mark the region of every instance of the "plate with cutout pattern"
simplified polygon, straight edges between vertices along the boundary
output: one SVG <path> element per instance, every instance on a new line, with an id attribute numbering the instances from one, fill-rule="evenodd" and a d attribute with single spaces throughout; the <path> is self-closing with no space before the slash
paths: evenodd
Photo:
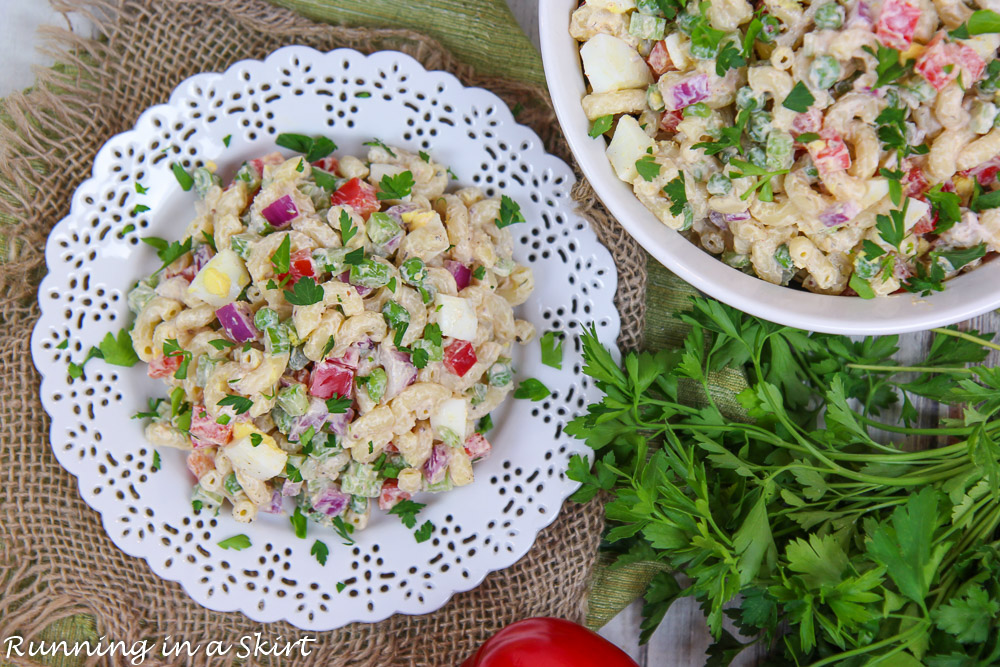
<path id="1" fill-rule="evenodd" d="M 578 486 L 563 475 L 570 456 L 588 449 L 562 430 L 598 393 L 583 372 L 579 334 L 593 323 L 605 345 L 613 346 L 621 324 L 613 302 L 617 279 L 613 261 L 584 219 L 576 215 L 570 194 L 575 178 L 568 165 L 547 153 L 535 132 L 517 123 L 502 100 L 487 90 L 465 87 L 449 73 L 425 70 L 416 60 L 397 52 L 362 53 L 344 49 L 327 52 L 292 45 L 276 51 L 262 61 L 240 61 L 222 73 L 201 73 L 180 83 L 167 103 L 145 110 L 132 130 L 111 138 L 97 154 L 92 174 L 73 194 L 70 214 L 53 229 L 45 249 L 48 272 L 39 289 L 41 316 L 32 334 L 31 351 L 42 377 L 41 400 L 51 419 L 50 441 L 58 461 L 77 478 L 81 497 L 100 514 L 107 534 L 125 553 L 145 559 L 157 576 L 179 582 L 193 599 L 210 610 L 240 611 L 258 622 L 285 620 L 304 630 L 331 630 L 355 621 L 374 622 L 396 613 L 423 614 L 439 609 L 453 594 L 476 587 L 488 573 L 508 567 L 527 553 L 539 531 L 555 519 L 563 501 Z M 195 193 L 182 191 L 169 166 L 178 161 L 189 169 L 214 161 L 225 180 L 243 161 L 273 151 L 279 132 L 329 135 L 347 154 L 358 154 L 373 137 L 412 151 L 427 150 L 456 173 L 458 185 L 481 187 L 489 197 L 506 194 L 519 202 L 528 222 L 512 226 L 515 260 L 534 269 L 536 292 L 515 312 L 542 331 L 561 331 L 567 334 L 561 371 L 542 364 L 538 342 L 514 350 L 517 379 L 536 377 L 552 390 L 540 403 L 509 398 L 493 414 L 492 457 L 475 465 L 475 482 L 444 494 L 416 494 L 427 505 L 419 517 L 437 526 L 431 539 L 420 544 L 396 517 L 374 511 L 369 527 L 347 546 L 329 529 L 310 523 L 307 540 L 296 538 L 286 516 L 264 514 L 251 524 L 238 524 L 225 511 L 214 517 L 194 514 L 189 500 L 192 484 L 182 450 L 160 450 L 161 468 L 152 470 L 153 448 L 144 440 L 141 420 L 130 419 L 164 388 L 145 374 L 143 364 L 128 369 L 90 360 L 83 377 L 72 379 L 67 370 L 107 333 L 130 323 L 125 297 L 130 287 L 158 264 L 155 252 L 138 240 L 147 234 L 177 240 L 194 213 Z M 239 532 L 249 536 L 253 545 L 242 551 L 223 550 L 216 543 Z M 309 552 L 316 538 L 330 545 L 330 555 L 324 567 Z M 139 196 L 134 185 L 140 181 L 149 192 Z"/>

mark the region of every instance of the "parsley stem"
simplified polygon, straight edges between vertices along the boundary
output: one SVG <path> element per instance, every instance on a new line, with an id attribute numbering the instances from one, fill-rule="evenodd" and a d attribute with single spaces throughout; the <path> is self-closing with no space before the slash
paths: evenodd
<path id="1" fill-rule="evenodd" d="M 930 435 L 935 436 L 966 435 L 972 432 L 973 427 L 951 428 L 914 428 L 895 426 L 874 420 L 862 414 L 856 415 L 865 423 L 878 429 L 890 432 L 911 435 Z M 937 453 L 941 451 L 941 449 L 932 450 Z"/>
<path id="2" fill-rule="evenodd" d="M 973 373 L 972 369 L 961 367 L 928 367 L 906 366 L 888 366 L 870 365 L 849 363 L 845 365 L 849 368 L 861 370 L 868 370 L 893 373 L 913 372 L 928 373 Z"/>
<path id="3" fill-rule="evenodd" d="M 945 328 L 935 328 L 930 330 L 936 333 L 955 337 L 987 347 L 996 350 L 1000 350 L 1000 345 L 986 340 L 982 338 L 963 332 Z"/>
<path id="4" fill-rule="evenodd" d="M 914 618 L 913 620 L 917 621 L 909 630 L 868 645 L 833 655 L 814 663 L 811 663 L 810 667 L 821 667 L 825 665 L 837 663 L 851 657 L 863 655 L 872 651 L 898 642 L 902 648 L 906 647 L 911 637 L 926 631 L 928 623 L 927 619 L 918 619 Z"/>

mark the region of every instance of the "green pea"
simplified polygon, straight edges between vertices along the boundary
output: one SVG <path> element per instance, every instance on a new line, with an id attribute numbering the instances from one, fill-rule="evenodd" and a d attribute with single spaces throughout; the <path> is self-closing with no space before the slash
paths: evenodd
<path id="1" fill-rule="evenodd" d="M 747 132 L 751 140 L 757 143 L 765 143 L 772 128 L 772 116 L 770 112 L 766 111 L 753 111 L 750 116 Z"/>
<path id="2" fill-rule="evenodd" d="M 830 2 L 820 6 L 813 17 L 817 28 L 824 29 L 838 29 L 842 26 L 845 19 L 845 12 L 843 7 L 834 2 Z"/>
<path id="3" fill-rule="evenodd" d="M 762 108 L 764 103 L 763 96 L 756 95 L 750 86 L 743 86 L 737 90 L 735 102 L 739 109 L 757 110 Z"/>
<path id="4" fill-rule="evenodd" d="M 810 66 L 809 75 L 810 80 L 816 88 L 823 89 L 828 89 L 834 85 L 839 79 L 841 74 L 841 68 L 840 64 L 834 57 L 827 55 L 822 55 L 815 58 Z"/>
<path id="5" fill-rule="evenodd" d="M 728 195 L 732 190 L 732 183 L 729 177 L 717 172 L 711 175 L 706 186 L 708 192 L 713 195 L 720 196 Z"/>

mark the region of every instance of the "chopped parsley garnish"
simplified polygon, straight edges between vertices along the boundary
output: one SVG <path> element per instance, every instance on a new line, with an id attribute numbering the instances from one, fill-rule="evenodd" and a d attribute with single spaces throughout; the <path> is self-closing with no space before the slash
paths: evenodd
<path id="1" fill-rule="evenodd" d="M 645 181 L 650 182 L 654 180 L 659 174 L 661 169 L 661 165 L 655 161 L 654 156 L 647 154 L 634 163 L 639 174 Z"/>
<path id="2" fill-rule="evenodd" d="M 422 150 L 418 151 L 418 155 L 423 162 L 427 163 L 431 162 L 430 161 L 430 155 L 426 152 Z"/>
<path id="3" fill-rule="evenodd" d="M 190 191 L 193 185 L 193 178 L 180 163 L 172 163 L 171 168 L 176 179 L 184 191 Z"/>
<path id="4" fill-rule="evenodd" d="M 525 218 L 518 204 L 507 195 L 502 195 L 499 216 L 495 221 L 496 226 L 501 229 L 513 224 L 525 222 Z"/>
<path id="5" fill-rule="evenodd" d="M 217 545 L 224 549 L 242 550 L 251 547 L 251 540 L 244 534 L 239 534 L 221 541 Z"/>
<path id="6" fill-rule="evenodd" d="M 973 12 L 967 21 L 948 33 L 953 39 L 967 39 L 974 35 L 1000 32 L 1000 15 L 991 10 L 978 10 Z"/>
<path id="7" fill-rule="evenodd" d="M 474 278 L 478 280 L 483 280 L 486 274 L 486 270 L 484 266 L 480 265 L 475 268 L 472 272 Z"/>
<path id="8" fill-rule="evenodd" d="M 137 215 L 146 212 L 151 208 L 143 204 L 138 204 L 133 208 L 132 213 L 133 215 Z"/>
<path id="9" fill-rule="evenodd" d="M 871 299 L 875 298 L 875 294 L 869 282 L 861 277 L 856 273 L 853 273 L 849 281 L 849 287 L 855 291 L 860 298 L 865 299 Z"/>
<path id="10" fill-rule="evenodd" d="M 339 219 L 339 224 L 342 243 L 345 245 L 355 236 L 358 230 L 351 217 L 346 210 L 342 210 Z"/>
<path id="11" fill-rule="evenodd" d="M 135 191 L 139 194 L 145 194 L 148 192 L 148 188 L 141 185 L 140 183 L 136 182 L 135 185 Z"/>
<path id="12" fill-rule="evenodd" d="M 99 344 L 99 355 L 94 353 L 94 347 L 88 355 L 88 359 L 98 355 L 107 363 L 118 366 L 131 367 L 139 360 L 134 350 L 130 332 L 123 328 L 118 334 L 117 338 L 108 331 Z"/>
<path id="13" fill-rule="evenodd" d="M 152 462 L 151 466 L 151 470 L 154 472 L 158 471 L 161 467 L 161 460 L 158 451 L 154 450 Z"/>
<path id="14" fill-rule="evenodd" d="M 224 146 L 228 148 L 230 146 L 231 138 L 232 140 L 232 135 L 231 134 L 227 135 L 223 138 L 223 140 Z"/>
<path id="15" fill-rule="evenodd" d="M 247 412 L 253 407 L 253 401 L 250 399 L 242 396 L 232 395 L 227 395 L 218 402 L 218 406 L 232 406 L 237 414 L 242 414 Z"/>
<path id="16" fill-rule="evenodd" d="M 316 540 L 313 545 L 310 552 L 311 555 L 315 556 L 316 560 L 322 565 L 326 564 L 329 554 L 329 550 L 325 543 L 319 540 Z"/>
<path id="17" fill-rule="evenodd" d="M 750 117 L 750 109 L 743 109 L 737 115 L 736 120 L 733 126 L 724 127 L 720 129 L 720 137 L 718 141 L 700 142 L 693 145 L 693 148 L 704 148 L 706 155 L 715 155 L 729 148 L 736 148 L 741 155 L 744 152 L 741 144 L 741 137 Z"/>
<path id="18" fill-rule="evenodd" d="M 769 202 L 773 201 L 773 187 L 771 181 L 773 177 L 778 175 L 787 174 L 789 170 L 785 169 L 770 171 L 747 162 L 735 159 L 730 161 L 730 165 L 743 171 L 737 172 L 732 172 L 732 176 L 736 178 L 741 178 L 753 176 L 759 177 L 756 183 L 745 191 L 739 198 L 746 201 L 753 192 L 759 191 L 758 198 L 762 201 Z"/>
<path id="19" fill-rule="evenodd" d="M 344 541 L 344 545 L 352 545 L 356 542 L 350 537 L 354 530 L 354 525 L 349 523 L 345 522 L 341 516 L 337 516 L 332 520 L 334 530 Z"/>
<path id="20" fill-rule="evenodd" d="M 163 349 L 163 353 L 165 357 L 172 357 L 179 356 L 182 360 L 174 374 L 174 378 L 179 379 L 186 379 L 190 361 L 192 357 L 192 353 L 180 347 L 177 339 L 169 339 L 164 342 Z"/>
<path id="21" fill-rule="evenodd" d="M 300 173 L 304 171 L 304 161 L 301 157 L 300 159 L 296 166 L 295 171 Z"/>
<path id="22" fill-rule="evenodd" d="M 892 247 L 899 248 L 906 235 L 905 224 L 906 209 L 908 208 L 908 199 L 904 204 L 902 209 L 892 210 L 889 216 L 881 215 L 876 216 L 877 221 L 876 226 L 882 240 Z"/>
<path id="23" fill-rule="evenodd" d="M 290 272 L 290 242 L 291 236 L 286 234 L 276 250 L 271 256 L 270 261 L 274 271 L 278 275 Z"/>
<path id="24" fill-rule="evenodd" d="M 945 251 L 932 251 L 929 255 L 930 264 L 928 269 L 922 264 L 916 264 L 916 275 L 904 283 L 904 288 L 910 292 L 918 293 L 922 296 L 926 296 L 934 291 L 942 291 L 944 287 L 943 283 L 949 270 L 956 271 L 985 255 L 986 247 L 984 243 L 968 248 Z"/>
<path id="25" fill-rule="evenodd" d="M 821 139 L 820 138 L 820 135 L 816 133 L 812 132 L 803 133 L 794 138 L 798 142 L 804 144 Z"/>
<path id="26" fill-rule="evenodd" d="M 540 337 L 541 359 L 543 364 L 556 369 L 561 369 L 562 365 L 563 351 L 563 337 L 555 332 L 549 331 Z M 559 336 L 558 342 L 557 335 Z"/>
<path id="27" fill-rule="evenodd" d="M 484 434 L 493 428 L 493 423 L 491 415 L 487 414 L 478 421 L 476 428 L 477 433 Z"/>
<path id="28" fill-rule="evenodd" d="M 426 505 L 409 500 L 402 500 L 390 509 L 388 513 L 399 516 L 401 521 L 406 528 L 412 529 L 416 524 L 417 516 Z"/>
<path id="29" fill-rule="evenodd" d="M 904 173 L 901 169 L 891 170 L 883 167 L 879 169 L 879 173 L 888 180 L 890 199 L 895 206 L 900 206 L 902 202 L 902 180 Z"/>
<path id="30" fill-rule="evenodd" d="M 392 149 L 383 142 L 377 138 L 363 144 L 363 145 L 375 147 L 379 147 L 386 151 L 388 154 L 394 158 L 398 157 L 397 156 Z"/>
<path id="31" fill-rule="evenodd" d="M 907 129 L 905 123 L 906 109 L 888 106 L 876 117 L 875 121 L 878 126 L 877 135 L 883 145 L 883 149 L 889 152 L 896 150 L 899 160 L 911 154 L 925 154 L 930 150 L 925 143 L 915 146 L 909 145 L 906 139 Z"/>
<path id="32" fill-rule="evenodd" d="M 413 186 L 415 182 L 412 173 L 408 170 L 394 176 L 384 175 L 380 182 L 380 190 L 377 195 L 378 200 L 387 200 L 402 199 L 410 195 Z"/>
<path id="33" fill-rule="evenodd" d="M 64 350 L 68 348 L 69 340 L 65 339 L 55 346 L 55 349 L 62 350 Z"/>
<path id="34" fill-rule="evenodd" d="M 362 246 L 346 254 L 343 260 L 346 265 L 356 266 L 361 265 L 364 261 L 364 247 Z"/>
<path id="35" fill-rule="evenodd" d="M 808 111 L 809 107 L 815 102 L 815 98 L 802 81 L 798 81 L 782 103 L 782 106 L 791 110 L 801 113 Z"/>
<path id="36" fill-rule="evenodd" d="M 311 174 L 317 186 L 331 192 L 335 191 L 337 188 L 337 177 L 334 175 L 320 168 L 314 166 L 312 170 Z"/>
<path id="37" fill-rule="evenodd" d="M 281 133 L 276 139 L 277 145 L 305 155 L 305 160 L 311 163 L 320 160 L 339 148 L 333 141 L 322 135 L 311 137 L 305 135 L 288 133 Z"/>
<path id="38" fill-rule="evenodd" d="M 535 378 L 527 378 L 521 382 L 514 392 L 514 398 L 519 399 L 528 399 L 532 401 L 539 401 L 543 400 L 551 394 L 550 390 L 540 381 Z"/>
<path id="39" fill-rule="evenodd" d="M 371 97 L 371 93 L 366 91 L 360 91 L 355 94 L 355 97 L 359 98 L 366 99 Z"/>
<path id="40" fill-rule="evenodd" d="M 588 133 L 591 138 L 596 138 L 609 131 L 613 123 L 614 116 L 611 114 L 595 118 Z"/>
<path id="41" fill-rule="evenodd" d="M 213 235 L 205 231 L 201 231 L 202 238 L 205 243 L 211 247 L 214 252 L 218 252 L 215 240 Z"/>
<path id="42" fill-rule="evenodd" d="M 142 237 L 139 239 L 156 250 L 158 256 L 163 263 L 161 269 L 167 266 L 191 250 L 192 244 L 192 240 L 189 236 L 182 244 L 176 241 L 169 243 L 162 239 L 155 237 Z"/>
<path id="43" fill-rule="evenodd" d="M 288 480 L 293 483 L 302 482 L 303 478 L 299 469 L 293 465 L 289 460 L 286 464 L 285 474 Z"/>
<path id="44" fill-rule="evenodd" d="M 304 276 L 297 281 L 291 290 L 284 290 L 283 293 L 289 304 L 300 306 L 306 306 L 318 303 L 324 299 L 324 290 L 322 286 L 316 284 L 312 277 Z"/>
<path id="45" fill-rule="evenodd" d="M 664 186 L 663 191 L 671 202 L 670 211 L 671 215 L 676 216 L 681 215 L 688 201 L 686 194 L 684 172 L 680 172 L 678 176 L 669 182 Z"/>
<path id="46" fill-rule="evenodd" d="M 226 348 L 235 346 L 235 343 L 224 339 L 215 339 L 208 342 L 211 346 L 220 351 Z"/>
<path id="47" fill-rule="evenodd" d="M 868 46 L 861 47 L 864 51 L 875 57 L 877 61 L 876 69 L 877 77 L 874 87 L 880 88 L 899 79 L 909 72 L 913 65 L 913 60 L 900 64 L 901 52 L 878 43 L 877 52 Z"/>
<path id="48" fill-rule="evenodd" d="M 414 533 L 415 538 L 418 543 L 426 542 L 431 536 L 435 528 L 434 524 L 429 520 L 421 525 Z"/>
<path id="49" fill-rule="evenodd" d="M 307 534 L 307 517 L 301 512 L 301 508 L 296 507 L 293 514 L 290 517 L 290 521 L 293 527 L 296 536 L 301 539 L 305 539 Z"/>
<path id="50" fill-rule="evenodd" d="M 250 433 L 250 439 L 252 447 L 256 448 L 262 443 L 263 439 L 262 434 L 258 433 Z"/>
<path id="51" fill-rule="evenodd" d="M 1000 207 L 1000 190 L 993 191 L 983 194 L 981 187 L 977 180 L 973 195 L 969 204 L 969 208 L 975 212 L 981 212 L 985 210 Z"/>
<path id="52" fill-rule="evenodd" d="M 326 400 L 326 405 L 330 414 L 343 414 L 352 406 L 352 399 L 345 397 L 335 397 Z"/>

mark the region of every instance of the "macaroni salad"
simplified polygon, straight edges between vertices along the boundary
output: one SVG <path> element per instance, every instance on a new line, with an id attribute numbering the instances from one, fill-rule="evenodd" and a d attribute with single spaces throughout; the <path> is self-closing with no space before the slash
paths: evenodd
<path id="1" fill-rule="evenodd" d="M 512 308 L 526 301 L 534 287 L 531 269 L 513 262 L 509 225 L 525 219 L 511 198 L 487 199 L 477 187 L 446 193 L 450 172 L 421 150 L 418 156 L 374 140 L 366 158 L 329 156 L 337 147 L 325 137 L 280 135 L 277 142 L 306 155 L 285 160 L 278 152 L 245 163 L 225 189 L 210 165 L 188 173 L 174 165 L 180 183 L 199 192 L 198 213 L 179 242 L 143 239 L 157 248 L 165 266 L 130 291 L 127 302 L 136 317 L 131 336 L 135 354 L 148 365 L 148 375 L 166 382 L 170 400 L 152 401 L 145 435 L 152 444 L 188 450 L 187 466 L 196 480 L 192 497 L 196 510 L 216 510 L 227 500 L 237 521 L 252 522 L 259 512 L 283 513 L 283 498 L 294 500 L 293 525 L 305 535 L 305 518 L 334 528 L 344 536 L 367 525 L 373 500 L 387 512 L 419 491 L 444 491 L 473 481 L 473 462 L 488 456 L 492 447 L 485 436 L 490 414 L 513 388 L 510 348 L 535 336 L 532 324 L 515 318 Z M 421 505 L 410 502 L 409 519 Z"/>
<path id="2" fill-rule="evenodd" d="M 822 294 L 880 297 L 904 290 L 924 294 L 943 289 L 943 282 L 1000 250 L 1000 114 L 999 15 L 993 0 L 974 0 L 979 9 L 954 0 L 762 0 L 754 5 L 746 0 L 588 0 L 572 14 L 570 32 L 582 44 L 580 54 L 591 92 L 582 100 L 594 137 L 609 133 L 608 156 L 618 176 L 632 185 L 637 198 L 660 220 L 730 265 L 777 285 L 797 285 Z"/>

